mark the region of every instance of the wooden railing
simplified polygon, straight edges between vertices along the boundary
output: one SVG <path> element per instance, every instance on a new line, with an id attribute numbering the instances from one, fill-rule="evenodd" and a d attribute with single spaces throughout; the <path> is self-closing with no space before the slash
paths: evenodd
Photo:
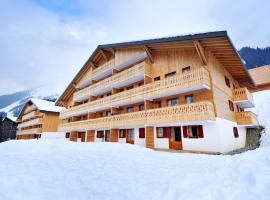
<path id="1" fill-rule="evenodd" d="M 33 111 L 27 114 L 22 116 L 22 121 L 32 118 L 37 117 L 35 116 L 40 116 L 41 115 L 38 111 L 34 110 L 36 111 Z"/>
<path id="2" fill-rule="evenodd" d="M 18 129 L 19 128 L 27 127 L 39 124 L 42 124 L 43 122 L 43 118 L 36 118 L 32 120 L 26 121 L 18 125 Z"/>
<path id="3" fill-rule="evenodd" d="M 241 88 L 238 88 L 233 90 L 233 97 L 235 102 L 246 101 L 250 101 L 254 106 L 254 100 L 252 94 L 248 91 L 249 90 L 245 87 Z"/>
<path id="4" fill-rule="evenodd" d="M 80 99 L 80 98 L 84 96 L 88 96 L 95 91 L 102 89 L 102 88 L 113 87 L 115 84 L 123 82 L 128 80 L 135 76 L 140 75 L 149 75 L 150 67 L 149 65 L 145 65 L 145 62 L 143 62 L 136 65 L 135 66 L 118 73 L 105 79 L 87 87 L 78 91 L 74 93 L 74 100 L 76 101 Z"/>
<path id="5" fill-rule="evenodd" d="M 58 130 L 61 131 L 66 132 L 80 130 L 87 130 L 101 128 L 113 128 L 133 126 L 140 125 L 150 125 L 162 123 L 181 122 L 203 121 L 208 120 L 215 121 L 214 107 L 212 103 L 208 101 L 199 102 L 195 103 L 162 108 L 130 113 L 122 114 L 113 116 L 94 119 L 82 121 L 66 123 L 59 126 Z"/>
<path id="6" fill-rule="evenodd" d="M 92 75 L 93 78 L 97 76 L 97 75 L 106 71 L 111 70 L 114 68 L 115 64 L 115 60 L 113 59 L 111 59 L 111 60 L 107 62 L 93 70 Z"/>
<path id="7" fill-rule="evenodd" d="M 42 132 L 42 128 L 33 128 L 33 129 L 19 130 L 18 130 L 16 134 L 19 135 L 21 135 L 34 134 L 41 133 Z"/>
<path id="8" fill-rule="evenodd" d="M 101 99 L 70 108 L 60 112 L 60 118 L 63 119 L 84 114 L 95 111 L 102 110 L 105 108 L 128 104 L 131 102 L 137 101 L 141 99 L 149 99 L 157 97 L 163 94 L 169 93 L 176 90 L 176 93 L 181 93 L 181 89 L 184 93 L 188 88 L 195 88 L 198 86 L 204 85 L 210 87 L 210 78 L 209 73 L 205 68 L 200 68 L 188 73 L 170 78 L 165 79 L 151 83 L 135 88 L 105 97 Z"/>
<path id="9" fill-rule="evenodd" d="M 257 114 L 256 116 L 253 112 L 249 111 L 245 111 L 243 112 L 236 112 L 235 114 L 235 118 L 237 122 L 238 125 L 257 126 L 259 126 L 259 121 L 258 123 Z"/>

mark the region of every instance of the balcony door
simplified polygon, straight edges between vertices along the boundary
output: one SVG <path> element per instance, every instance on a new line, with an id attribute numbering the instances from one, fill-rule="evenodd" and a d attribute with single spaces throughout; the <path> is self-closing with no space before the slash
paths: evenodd
<path id="1" fill-rule="evenodd" d="M 127 129 L 127 130 L 126 134 L 127 132 L 126 137 L 126 143 L 133 144 L 134 144 L 134 129 Z"/>
<path id="2" fill-rule="evenodd" d="M 105 130 L 105 142 L 109 142 L 110 140 L 110 130 Z"/>
<path id="3" fill-rule="evenodd" d="M 182 150 L 182 146 L 181 131 L 181 127 L 172 127 L 168 128 L 170 132 L 169 145 L 169 149 L 180 150 Z"/>

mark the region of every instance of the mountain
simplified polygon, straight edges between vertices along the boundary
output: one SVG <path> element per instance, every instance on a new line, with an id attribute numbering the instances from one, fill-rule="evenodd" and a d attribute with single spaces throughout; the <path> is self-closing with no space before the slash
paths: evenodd
<path id="1" fill-rule="evenodd" d="M 263 48 L 259 48 L 243 47 L 238 51 L 241 57 L 245 62 L 245 65 L 247 69 L 249 69 L 265 65 L 270 65 L 270 47 Z"/>
<path id="2" fill-rule="evenodd" d="M 18 92 L 12 93 L 13 94 L 4 95 L 0 96 L 0 112 L 2 112 L 6 113 L 9 118 L 15 119 L 19 114 L 23 106 L 29 99 L 34 98 L 39 98 L 51 101 L 56 101 L 57 97 L 58 99 L 59 94 L 52 94 L 50 93 L 50 89 L 45 86 L 41 86 L 37 87 Z"/>

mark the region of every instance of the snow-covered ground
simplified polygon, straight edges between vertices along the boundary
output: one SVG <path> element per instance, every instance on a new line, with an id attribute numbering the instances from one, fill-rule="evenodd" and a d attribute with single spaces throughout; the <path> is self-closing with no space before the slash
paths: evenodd
<path id="1" fill-rule="evenodd" d="M 223 156 L 192 154 L 158 152 L 148 149 L 128 144 L 106 143 L 76 143 L 57 140 L 45 140 L 25 140 L 5 142 L 0 144 L 0 183 L 1 187 L 0 194 L 0 199 L 10 200 L 17 199 L 55 199 L 59 200 L 78 199 L 113 199 L 117 200 L 140 199 L 152 200 L 167 199 L 216 199 L 220 200 L 227 199 L 270 199 L 270 147 L 264 147 L 234 156 Z"/>

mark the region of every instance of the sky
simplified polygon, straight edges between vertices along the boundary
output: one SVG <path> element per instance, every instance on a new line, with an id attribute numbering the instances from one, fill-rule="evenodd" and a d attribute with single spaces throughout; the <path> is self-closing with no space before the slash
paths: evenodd
<path id="1" fill-rule="evenodd" d="M 62 93 L 86 61 L 98 44 L 110 43 L 175 35 L 222 30 L 227 30 L 237 50 L 244 46 L 259 47 L 270 46 L 270 24 L 269 19 L 270 1 L 266 0 L 195 0 L 184 1 L 180 0 L 116 0 L 112 1 L 100 0 L 96 1 L 90 0 L 1 0 L 0 6 L 0 95 L 9 94 L 14 92 L 45 85 L 50 93 Z"/>

